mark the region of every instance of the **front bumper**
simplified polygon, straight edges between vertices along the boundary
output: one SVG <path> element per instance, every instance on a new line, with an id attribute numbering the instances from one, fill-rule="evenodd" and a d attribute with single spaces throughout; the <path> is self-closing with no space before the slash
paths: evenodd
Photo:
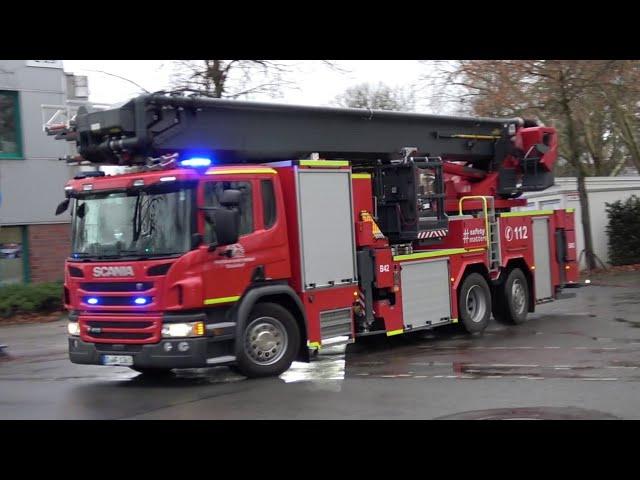
<path id="1" fill-rule="evenodd" d="M 198 368 L 229 364 L 233 362 L 233 340 L 219 341 L 210 337 L 198 338 L 180 338 L 162 339 L 159 343 L 151 344 L 131 344 L 88 343 L 75 336 L 68 336 L 69 356 L 72 363 L 83 364 L 102 365 L 102 355 L 127 355 L 133 357 L 133 367 L 148 368 Z M 177 345 L 182 342 L 186 342 L 189 346 L 188 351 L 180 352 Z M 165 350 L 165 343 L 171 343 L 172 347 L 170 351 Z"/>

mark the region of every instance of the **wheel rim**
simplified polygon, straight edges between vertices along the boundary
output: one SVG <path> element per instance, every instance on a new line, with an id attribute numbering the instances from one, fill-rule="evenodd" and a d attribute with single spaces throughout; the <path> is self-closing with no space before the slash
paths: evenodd
<path id="1" fill-rule="evenodd" d="M 473 285 L 467 293 L 465 301 L 466 308 L 468 315 L 472 322 L 477 323 L 482 321 L 485 315 L 487 307 L 485 298 L 479 285 Z"/>
<path id="2" fill-rule="evenodd" d="M 514 309 L 517 314 L 521 314 L 525 311 L 526 297 L 524 286 L 519 279 L 515 279 L 512 284 L 511 291 L 511 295 Z"/>
<path id="3" fill-rule="evenodd" d="M 282 357 L 287 349 L 288 343 L 288 336 L 286 330 L 280 321 L 272 317 L 260 317 L 252 321 L 247 328 L 244 341 L 244 348 L 247 355 L 253 362 L 259 365 L 271 365 L 279 361 Z"/>

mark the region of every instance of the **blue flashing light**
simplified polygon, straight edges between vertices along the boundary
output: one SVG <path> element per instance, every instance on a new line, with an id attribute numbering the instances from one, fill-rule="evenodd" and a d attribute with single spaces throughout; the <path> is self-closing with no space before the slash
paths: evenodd
<path id="1" fill-rule="evenodd" d="M 192 157 L 179 162 L 181 166 L 186 167 L 207 167 L 211 165 L 212 161 L 210 158 L 202 157 Z"/>
<path id="2" fill-rule="evenodd" d="M 95 305 L 99 303 L 99 302 L 98 298 L 92 297 L 88 298 L 85 302 L 91 305 Z"/>
<path id="3" fill-rule="evenodd" d="M 135 297 L 134 303 L 138 305 L 144 305 L 147 303 L 147 299 L 144 297 L 137 297 L 136 299 Z"/>

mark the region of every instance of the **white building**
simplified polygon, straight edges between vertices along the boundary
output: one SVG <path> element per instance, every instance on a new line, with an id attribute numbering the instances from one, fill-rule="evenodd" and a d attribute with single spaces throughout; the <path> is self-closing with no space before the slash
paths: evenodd
<path id="1" fill-rule="evenodd" d="M 633 195 L 640 196 L 640 176 L 600 177 L 592 177 L 586 178 L 586 186 L 588 194 L 592 234 L 595 253 L 602 262 L 608 263 L 608 237 L 606 231 L 608 220 L 605 204 L 620 200 L 624 201 Z M 540 210 L 564 208 L 575 208 L 575 219 L 578 255 L 584 250 L 584 239 L 576 177 L 557 177 L 553 187 L 541 192 L 530 192 L 523 195 L 528 201 L 527 207 L 522 207 L 518 210 Z M 581 268 L 586 266 L 583 253 L 581 259 Z"/>

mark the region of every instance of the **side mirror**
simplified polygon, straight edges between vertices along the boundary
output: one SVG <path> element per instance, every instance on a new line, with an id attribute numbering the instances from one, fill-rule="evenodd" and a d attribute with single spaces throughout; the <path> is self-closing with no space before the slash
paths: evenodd
<path id="1" fill-rule="evenodd" d="M 203 240 L 203 235 L 200 233 L 194 233 L 192 236 L 191 240 L 192 248 L 196 248 L 202 244 Z"/>
<path id="2" fill-rule="evenodd" d="M 76 214 L 79 218 L 84 218 L 85 215 L 87 210 L 86 203 L 83 203 L 77 207 Z"/>
<path id="3" fill-rule="evenodd" d="M 70 198 L 67 198 L 58 205 L 56 209 L 55 214 L 56 216 L 61 214 L 67 210 L 69 206 L 70 202 Z"/>
<path id="4" fill-rule="evenodd" d="M 227 209 L 213 208 L 205 212 L 205 220 L 213 226 L 216 239 L 214 243 L 210 244 L 209 250 L 213 250 L 219 246 L 223 246 L 237 243 L 239 235 L 240 215 L 236 209 Z"/>
<path id="5" fill-rule="evenodd" d="M 545 154 L 549 151 L 549 147 L 547 145 L 541 144 L 536 144 L 535 147 L 541 154 Z"/>
<path id="6" fill-rule="evenodd" d="M 223 191 L 220 201 L 220 204 L 225 207 L 235 207 L 239 206 L 241 200 L 242 192 L 238 190 L 232 189 L 228 189 Z"/>

